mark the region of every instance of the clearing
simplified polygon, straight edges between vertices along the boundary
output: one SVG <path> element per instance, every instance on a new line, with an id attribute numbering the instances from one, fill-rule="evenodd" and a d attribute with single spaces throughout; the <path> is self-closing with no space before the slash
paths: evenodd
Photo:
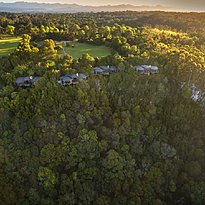
<path id="1" fill-rule="evenodd" d="M 14 51 L 18 45 L 19 42 L 21 38 L 19 37 L 4 36 L 3 35 L 1 40 L 0 38 L 0 57 L 8 55 Z"/>
<path id="2" fill-rule="evenodd" d="M 73 42 L 69 42 L 69 46 L 65 46 L 62 42 L 63 48 L 60 52 L 60 54 L 65 54 L 65 53 L 69 54 L 75 59 L 81 58 L 83 53 L 84 54 L 87 53 L 94 57 L 102 57 L 107 56 L 111 54 L 111 49 L 108 47 L 101 45 L 94 45 L 86 43 Z"/>

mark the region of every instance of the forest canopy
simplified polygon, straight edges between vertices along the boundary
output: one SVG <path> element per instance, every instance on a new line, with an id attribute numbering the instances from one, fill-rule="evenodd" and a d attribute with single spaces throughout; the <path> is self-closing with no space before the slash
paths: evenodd
<path id="1" fill-rule="evenodd" d="M 133 12 L 121 12 L 82 13 L 72 14 L 22 14 L 0 13 L 0 38 L 19 38 L 19 44 L 10 54 L 0 57 L 0 204 L 33 205 L 139 205 L 205 205 L 205 128 L 204 80 L 205 74 L 204 13 L 198 13 Z M 76 49 L 75 44 L 85 44 L 91 46 L 102 46 L 109 50 L 108 55 L 94 56 L 85 52 L 75 59 L 68 50 Z M 88 78 L 73 86 L 62 86 L 56 82 L 62 76 L 76 73 L 85 73 Z M 38 82 L 33 86 L 21 88 L 14 85 L 15 79 L 27 76 L 40 76 Z M 93 74 L 93 68 L 99 66 L 115 66 L 119 71 L 106 76 Z M 152 65 L 160 69 L 156 74 L 140 74 L 135 69 L 137 65 Z"/>

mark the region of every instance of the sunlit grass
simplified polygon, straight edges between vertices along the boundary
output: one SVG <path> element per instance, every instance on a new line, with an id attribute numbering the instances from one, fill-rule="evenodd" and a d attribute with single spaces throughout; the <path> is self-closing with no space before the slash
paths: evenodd
<path id="1" fill-rule="evenodd" d="M 19 37 L 13 37 L 7 36 L 3 36 L 1 40 L 0 38 L 0 57 L 3 56 L 9 55 L 9 54 L 15 50 L 21 38 Z"/>
<path id="2" fill-rule="evenodd" d="M 109 47 L 103 46 L 94 45 L 86 43 L 72 42 L 70 42 L 70 46 L 66 47 L 64 47 L 66 53 L 70 54 L 73 58 L 78 59 L 76 58 L 81 58 L 83 54 L 87 53 L 93 56 L 94 57 L 102 57 L 107 56 L 111 54 L 111 49 Z M 62 54 L 64 54 L 64 52 L 62 51 L 59 52 Z M 73 45 L 74 47 L 71 46 Z"/>

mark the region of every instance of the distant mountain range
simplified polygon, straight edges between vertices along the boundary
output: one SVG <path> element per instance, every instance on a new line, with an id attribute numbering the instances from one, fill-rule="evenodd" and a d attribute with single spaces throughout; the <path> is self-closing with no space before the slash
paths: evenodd
<path id="1" fill-rule="evenodd" d="M 53 4 L 43 3 L 38 3 L 34 2 L 32 3 L 28 2 L 24 2 L 6 3 L 0 2 L 0 12 L 7 12 L 28 13 L 43 13 L 41 12 L 50 13 L 66 13 L 87 12 L 92 12 L 111 11 L 109 12 L 116 11 L 124 11 L 128 10 L 135 11 L 157 11 L 159 10 L 164 11 L 168 11 L 172 10 L 171 8 L 160 6 L 162 5 L 150 6 L 136 6 L 128 4 L 115 5 L 95 6 L 86 6 L 74 4 L 61 4 L 57 3 Z"/>

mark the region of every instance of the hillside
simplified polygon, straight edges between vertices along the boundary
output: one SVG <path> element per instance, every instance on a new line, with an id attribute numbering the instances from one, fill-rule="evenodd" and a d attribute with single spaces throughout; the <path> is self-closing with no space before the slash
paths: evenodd
<path id="1" fill-rule="evenodd" d="M 120 5 L 116 5 L 96 6 L 85 6 L 74 4 L 56 4 L 36 3 L 23 2 L 9 3 L 4 3 L 0 2 L 0 12 L 7 12 L 28 13 L 43 13 L 41 12 L 50 13 L 66 13 L 87 12 L 92 12 L 111 11 L 109 12 L 116 11 L 123 11 L 130 10 L 135 11 L 156 10 L 163 10 L 163 11 L 167 10 L 171 10 L 171 8 L 167 8 L 159 5 L 153 7 L 151 6 L 137 6 L 126 4 Z"/>

